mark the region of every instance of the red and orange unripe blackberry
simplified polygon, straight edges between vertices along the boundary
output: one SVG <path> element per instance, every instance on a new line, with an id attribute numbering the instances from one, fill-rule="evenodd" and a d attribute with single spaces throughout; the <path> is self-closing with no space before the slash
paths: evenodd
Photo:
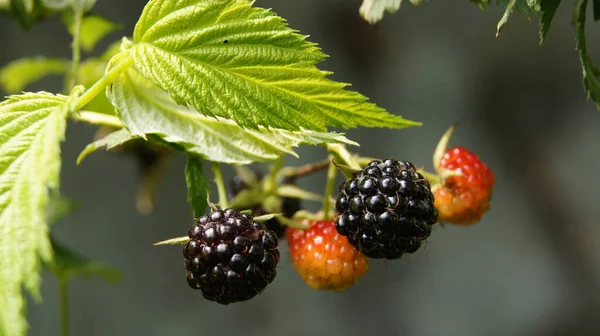
<path id="1" fill-rule="evenodd" d="M 368 270 L 368 259 L 349 243 L 347 237 L 340 235 L 335 228 L 334 220 L 313 222 L 306 220 L 305 224 L 311 225 L 305 230 L 288 227 L 285 234 L 288 242 L 291 259 L 297 272 L 309 287 L 314 289 L 344 291 L 356 283 Z"/>
<path id="2" fill-rule="evenodd" d="M 457 173 L 444 178 L 440 185 L 434 186 L 433 190 L 436 198 L 435 205 L 439 213 L 439 222 L 444 223 L 450 223 L 465 226 L 478 222 L 485 212 L 489 210 L 491 195 L 495 180 L 493 172 L 481 161 L 477 155 L 462 147 L 455 147 L 445 151 L 439 162 L 438 171 L 451 171 Z"/>
<path id="3" fill-rule="evenodd" d="M 212 211 L 209 215 L 200 217 L 197 222 L 189 231 L 188 235 L 190 239 L 183 248 L 188 283 L 193 289 L 200 290 L 206 299 L 225 305 L 236 302 L 249 300 L 263 291 L 266 286 L 274 280 L 280 255 L 278 250 L 279 244 L 277 236 L 261 223 L 253 221 L 252 216 L 239 212 L 234 209 Z"/>
<path id="4" fill-rule="evenodd" d="M 340 234 L 348 237 L 349 242 L 369 258 L 386 259 L 398 259 L 405 253 L 414 253 L 420 248 L 422 241 L 429 237 L 431 230 L 431 226 L 437 222 L 437 212 L 434 206 L 434 198 L 429 183 L 421 174 L 417 172 L 413 164 L 407 161 L 399 161 L 391 159 L 380 161 L 376 160 L 369 163 L 366 168 L 359 172 L 352 178 L 341 184 L 336 203 L 336 209 L 339 213 L 336 220 L 336 229 Z"/>

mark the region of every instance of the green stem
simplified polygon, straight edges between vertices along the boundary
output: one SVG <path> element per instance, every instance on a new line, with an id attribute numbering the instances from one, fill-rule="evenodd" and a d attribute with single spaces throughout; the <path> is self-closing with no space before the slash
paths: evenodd
<path id="1" fill-rule="evenodd" d="M 271 166 L 269 175 L 264 188 L 266 194 L 270 194 L 274 193 L 277 185 L 277 179 L 280 171 L 283 166 L 284 161 L 285 157 L 286 156 L 282 155 L 275 160 Z"/>
<path id="2" fill-rule="evenodd" d="M 218 162 L 212 162 L 211 167 L 214 174 L 214 181 L 217 187 L 218 192 L 219 196 L 219 205 L 224 209 L 229 208 L 229 205 L 227 197 L 225 185 L 222 173 Z"/>
<path id="3" fill-rule="evenodd" d="M 99 94 L 109 85 L 117 79 L 117 77 L 133 64 L 133 60 L 130 54 L 127 54 L 124 58 L 119 61 L 115 66 L 110 69 L 108 73 L 107 73 L 80 96 L 76 104 L 75 111 L 78 111 L 91 101 L 95 97 Z"/>
<path id="4" fill-rule="evenodd" d="M 425 179 L 429 181 L 431 185 L 433 185 L 440 184 L 441 180 L 439 176 L 439 175 L 432 173 L 426 171 L 422 169 L 419 169 L 418 172 L 422 174 Z"/>
<path id="5" fill-rule="evenodd" d="M 83 13 L 81 9 L 74 11 L 73 36 L 72 47 L 71 77 L 70 78 L 69 89 L 74 87 L 76 83 L 77 74 L 81 56 L 81 44 L 80 37 L 83 15 Z"/>
<path id="6" fill-rule="evenodd" d="M 323 197 L 323 205 L 324 219 L 327 220 L 331 218 L 329 215 L 331 207 L 331 201 L 330 199 L 334 189 L 338 170 L 331 159 L 330 162 L 327 173 L 327 180 L 325 189 Z"/>
<path id="7" fill-rule="evenodd" d="M 286 167 L 280 170 L 283 177 L 296 179 L 296 178 L 305 176 L 314 173 L 319 172 L 329 167 L 331 160 L 325 158 L 325 160 L 317 162 L 307 164 L 302 166 L 296 167 Z"/>
<path id="8" fill-rule="evenodd" d="M 347 149 L 344 145 L 338 144 L 327 144 L 327 150 L 333 155 L 336 160 L 338 164 L 342 164 L 346 165 L 352 169 L 361 170 L 362 168 L 358 161 Z"/>
<path id="9" fill-rule="evenodd" d="M 78 121 L 81 121 L 96 125 L 100 125 L 112 127 L 117 128 L 122 128 L 123 126 L 120 120 L 116 117 L 111 115 L 90 111 L 80 111 L 71 115 L 71 118 Z"/>
<path id="10" fill-rule="evenodd" d="M 69 336 L 69 320 L 68 297 L 68 279 L 65 275 L 58 276 L 59 284 L 59 293 L 61 324 L 61 336 Z"/>

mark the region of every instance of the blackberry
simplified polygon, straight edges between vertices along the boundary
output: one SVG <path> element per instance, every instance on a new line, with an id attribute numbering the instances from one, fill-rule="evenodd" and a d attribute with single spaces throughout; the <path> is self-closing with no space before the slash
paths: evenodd
<path id="1" fill-rule="evenodd" d="M 254 222 L 250 215 L 241 213 L 234 209 L 227 209 L 223 211 L 216 210 L 198 219 L 196 225 L 190 228 L 188 235 L 190 239 L 184 246 L 183 251 L 187 273 L 186 277 L 189 285 L 192 289 L 200 290 L 206 299 L 225 305 L 236 302 L 249 300 L 263 291 L 266 286 L 273 281 L 276 275 L 276 269 L 280 256 L 278 249 L 279 243 L 277 236 L 265 227 L 262 223 Z"/>
<path id="2" fill-rule="evenodd" d="M 420 248 L 422 241 L 429 237 L 431 230 L 431 226 L 437 222 L 437 211 L 434 205 L 434 197 L 429 183 L 415 168 L 411 162 L 386 159 L 382 161 L 372 161 L 352 178 L 341 184 L 336 202 L 336 209 L 338 213 L 336 220 L 336 230 L 342 235 L 347 236 L 350 243 L 362 252 L 367 257 L 377 259 L 398 259 L 405 253 L 414 253 Z"/>
<path id="3" fill-rule="evenodd" d="M 281 200 L 281 210 L 277 212 L 281 213 L 286 217 L 291 218 L 295 213 L 301 209 L 301 203 L 299 199 L 295 198 L 282 197 Z M 229 197 L 232 198 L 242 191 L 249 187 L 238 174 L 231 181 L 228 190 Z M 283 238 L 287 226 L 283 224 L 275 217 L 264 222 L 265 226 L 276 234 L 279 239 Z M 268 213 L 262 206 L 259 200 L 255 205 L 251 207 L 252 215 L 257 216 L 263 215 Z M 289 179 L 285 179 L 279 182 L 282 184 L 293 184 L 293 181 Z M 262 175 L 257 173 L 257 180 L 261 181 L 263 177 Z"/>

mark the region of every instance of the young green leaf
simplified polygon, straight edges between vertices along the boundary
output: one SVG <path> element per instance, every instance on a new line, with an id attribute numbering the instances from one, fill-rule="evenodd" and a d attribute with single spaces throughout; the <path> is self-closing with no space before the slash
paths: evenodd
<path id="1" fill-rule="evenodd" d="M 100 277 L 111 284 L 118 281 L 123 277 L 121 272 L 102 263 L 90 260 L 84 257 L 61 244 L 57 240 L 53 239 L 51 241 L 54 258 L 51 263 L 46 263 L 46 266 L 58 277 L 62 277 L 68 279 L 74 276 L 77 276 L 85 278 Z"/>
<path id="2" fill-rule="evenodd" d="M 540 44 L 543 44 L 549 29 L 555 13 L 557 9 L 560 4 L 561 0 L 541 0 L 540 3 L 542 15 L 540 22 Z"/>
<path id="3" fill-rule="evenodd" d="M 31 58 L 22 58 L 11 62 L 0 70 L 0 83 L 8 93 L 17 93 L 22 91 L 29 85 L 49 75 L 61 75 L 67 72 L 68 64 L 64 60 L 58 59 L 53 59 L 42 57 L 33 57 Z"/>
<path id="4" fill-rule="evenodd" d="M 121 119 L 132 135 L 143 137 L 153 134 L 167 142 L 179 145 L 187 152 L 199 155 L 211 161 L 238 164 L 246 164 L 258 161 L 272 161 L 283 153 L 295 154 L 291 148 L 303 144 L 342 143 L 357 144 L 336 133 L 324 133 L 312 131 L 301 131 L 295 132 L 278 129 L 268 129 L 251 130 L 241 128 L 231 120 L 206 117 L 175 103 L 166 92 L 159 88 L 131 67 L 115 81 L 107 94 L 119 112 Z"/>
<path id="5" fill-rule="evenodd" d="M 84 51 L 88 52 L 92 50 L 96 44 L 98 42 L 107 35 L 117 30 L 122 29 L 122 25 L 97 15 L 89 15 L 84 17 L 81 25 L 80 42 Z M 72 17 L 71 15 L 67 20 L 68 31 L 72 34 L 74 33 L 74 27 Z"/>
<path id="6" fill-rule="evenodd" d="M 194 155 L 188 155 L 187 162 L 185 168 L 185 175 L 188 191 L 188 201 L 190 205 L 192 213 L 194 217 L 201 217 L 204 213 L 205 209 L 208 204 L 207 199 L 207 193 L 209 189 L 208 181 L 206 179 L 203 172 L 202 159 Z"/>
<path id="7" fill-rule="evenodd" d="M 60 142 L 63 140 L 71 99 L 42 92 L 12 96 L 0 104 L 0 334 L 20 336 L 25 334 L 27 326 L 23 313 L 24 307 L 24 299 L 21 292 L 23 284 L 35 297 L 39 298 L 39 272 L 40 260 L 51 261 L 52 254 L 48 235 L 47 210 L 49 199 L 48 190 L 58 190 L 60 163 Z"/>
<path id="8" fill-rule="evenodd" d="M 113 132 L 101 139 L 87 145 L 77 158 L 77 164 L 80 164 L 87 155 L 93 152 L 102 147 L 106 147 L 107 150 L 112 148 L 123 144 L 129 141 L 140 137 L 136 136 L 132 136 L 130 132 L 125 129 L 120 129 Z"/>
<path id="9" fill-rule="evenodd" d="M 587 53 L 586 34 L 585 29 L 587 5 L 588 5 L 588 0 L 581 0 L 577 5 L 575 22 L 576 32 L 577 50 L 579 51 L 580 61 L 582 66 L 583 76 L 583 85 L 589 99 L 590 97 L 600 110 L 600 70 L 594 64 Z"/>
<path id="10" fill-rule="evenodd" d="M 289 28 L 284 19 L 265 9 L 252 7 L 252 2 L 248 0 L 150 0 L 146 6 L 135 28 L 131 53 L 140 72 L 170 94 L 178 104 L 192 107 L 203 115 L 231 119 L 243 127 L 257 129 L 262 126 L 296 131 L 302 129 L 325 131 L 328 126 L 347 128 L 359 126 L 399 128 L 420 125 L 391 114 L 371 103 L 362 94 L 344 89 L 349 85 L 328 79 L 329 72 L 320 71 L 315 65 L 326 57 L 315 44 L 307 41 L 306 37 Z"/>

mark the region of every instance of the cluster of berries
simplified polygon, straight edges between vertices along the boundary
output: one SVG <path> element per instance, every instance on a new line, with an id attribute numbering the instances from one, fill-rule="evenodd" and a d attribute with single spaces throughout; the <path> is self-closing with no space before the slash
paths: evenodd
<path id="1" fill-rule="evenodd" d="M 264 290 L 275 278 L 279 259 L 279 239 L 286 238 L 291 259 L 296 270 L 307 285 L 315 289 L 342 291 L 352 286 L 367 272 L 370 259 L 393 260 L 418 251 L 425 240 L 430 236 L 433 225 L 439 222 L 465 225 L 477 222 L 488 209 L 495 176 L 476 156 L 462 147 L 441 151 L 441 156 L 434 160 L 440 180 L 432 186 L 411 162 L 389 159 L 372 161 L 340 185 L 336 201 L 334 218 L 330 220 L 302 220 L 305 229 L 287 227 L 274 218 L 264 223 L 254 221 L 252 216 L 233 209 L 213 210 L 210 214 L 199 218 L 189 232 L 189 240 L 183 248 L 189 286 L 198 290 L 209 300 L 224 304 L 248 300 Z M 286 217 L 290 217 L 301 208 L 299 201 L 283 198 L 282 203 Z M 233 182 L 232 195 L 242 192 L 245 186 L 238 182 Z M 253 214 L 264 214 L 265 210 L 255 206 Z"/>

